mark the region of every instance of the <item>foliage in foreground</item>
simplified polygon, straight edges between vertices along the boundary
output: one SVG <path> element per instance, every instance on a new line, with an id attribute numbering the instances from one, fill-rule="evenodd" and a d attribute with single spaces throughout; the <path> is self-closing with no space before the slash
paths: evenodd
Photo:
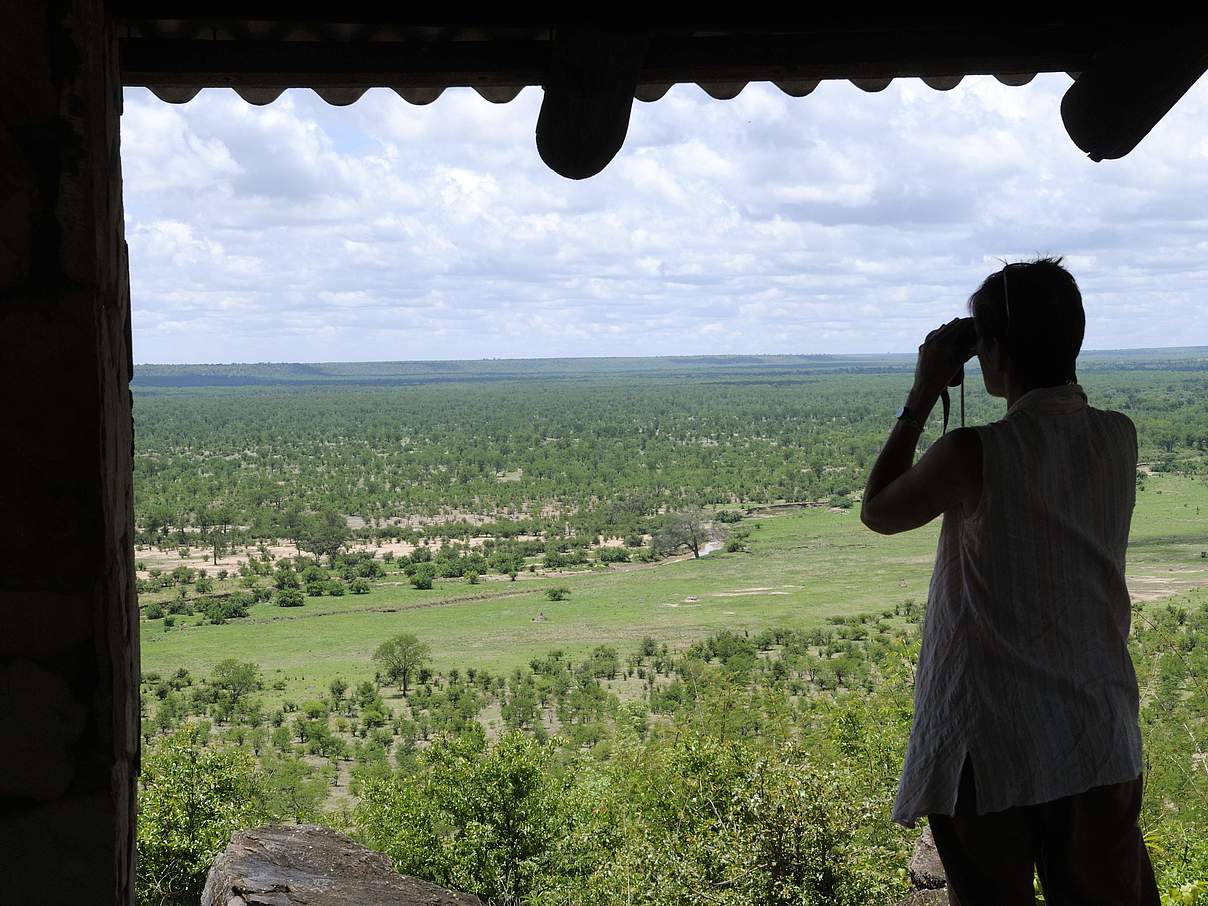
<path id="1" fill-rule="evenodd" d="M 400 871 L 477 893 L 491 904 L 533 903 L 666 904 L 860 904 L 890 900 L 903 892 L 902 869 L 908 854 L 910 835 L 887 820 L 892 788 L 883 774 L 829 761 L 799 742 L 773 749 L 754 739 L 728 739 L 688 728 L 644 744 L 630 738 L 606 765 L 584 756 L 559 765 L 555 748 L 514 732 L 490 747 L 471 737 L 434 747 L 425 753 L 423 768 L 412 776 L 378 780 L 366 789 L 356 818 L 365 842 L 387 853 Z"/>
<path id="2" fill-rule="evenodd" d="M 234 831 L 257 824 L 268 817 L 259 798 L 260 782 L 253 757 L 238 749 L 207 748 L 201 745 L 195 728 L 185 725 L 161 741 L 142 762 L 137 828 L 139 901 L 146 903 L 196 902 L 207 871 Z"/>
<path id="3" fill-rule="evenodd" d="M 232 831 L 265 820 L 319 820 L 350 832 L 389 855 L 398 870 L 480 895 L 489 906 L 576 904 L 659 906 L 893 903 L 906 892 L 905 866 L 915 834 L 890 823 L 889 815 L 910 721 L 912 639 L 869 617 L 844 619 L 833 630 L 767 632 L 753 639 L 727 630 L 675 652 L 647 637 L 628 658 L 603 645 L 577 664 L 556 651 L 505 680 L 477 670 L 424 675 L 392 716 L 375 683 L 333 681 L 328 702 L 316 701 L 266 719 L 255 697 L 260 677 L 251 666 L 225 660 L 207 683 L 188 688 L 183 675 L 160 681 L 163 693 L 150 729 L 139 818 L 140 894 L 146 903 L 187 902 Z M 1147 784 L 1142 822 L 1166 906 L 1208 903 L 1208 765 L 1201 753 L 1208 705 L 1203 678 L 1208 672 L 1208 596 L 1199 593 L 1135 611 L 1132 649 L 1141 689 Z M 353 810 L 321 812 L 339 761 L 351 761 Z M 603 683 L 623 674 L 645 682 L 643 699 L 622 703 Z M 478 717 L 493 701 L 509 731 L 489 742 Z M 211 733 L 210 717 L 228 725 Z"/>

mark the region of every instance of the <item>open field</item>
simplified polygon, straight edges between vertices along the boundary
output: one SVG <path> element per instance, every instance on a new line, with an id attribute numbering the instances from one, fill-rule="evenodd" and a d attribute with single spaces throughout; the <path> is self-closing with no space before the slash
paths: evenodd
<path id="1" fill-rule="evenodd" d="M 368 595 L 308 598 L 304 607 L 284 609 L 267 602 L 253 606 L 249 618 L 215 626 L 189 618 L 166 632 L 159 621 L 143 622 L 142 671 L 167 674 L 181 667 L 204 676 L 217 661 L 231 657 L 258 663 L 269 682 L 286 681 L 278 696 L 297 699 L 321 695 L 334 675 L 354 679 L 373 676 L 372 652 L 383 639 L 400 632 L 413 632 L 431 646 L 435 669 L 476 667 L 505 672 L 557 647 L 577 655 L 601 643 L 615 644 L 624 655 L 646 635 L 678 646 L 725 628 L 754 633 L 766 627 L 810 628 L 836 616 L 890 610 L 905 600 L 925 601 L 939 522 L 915 532 L 892 537 L 877 536 L 860 525 L 856 511 L 818 507 L 747 519 L 741 527 L 751 531 L 751 553 L 715 553 L 699 559 L 644 566 L 622 566 L 554 578 L 489 578 L 474 587 L 459 579 L 437 581 L 432 591 L 414 590 L 398 572 L 374 583 Z M 1138 493 L 1129 557 L 1129 581 L 1136 600 L 1148 601 L 1208 584 L 1208 498 L 1208 479 L 1153 475 Z M 546 587 L 568 586 L 570 598 L 556 603 L 545 598 Z"/>

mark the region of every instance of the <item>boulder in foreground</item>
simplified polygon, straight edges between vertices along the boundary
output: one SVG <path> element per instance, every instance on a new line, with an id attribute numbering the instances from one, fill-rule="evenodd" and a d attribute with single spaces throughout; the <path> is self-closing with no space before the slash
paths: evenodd
<path id="1" fill-rule="evenodd" d="M 898 906 L 948 906 L 949 902 L 948 891 L 944 888 L 928 889 L 915 891 L 896 905 Z"/>
<path id="2" fill-rule="evenodd" d="M 296 825 L 284 827 L 267 826 L 236 833 L 209 871 L 200 906 L 387 906 L 482 906 L 477 896 L 450 890 L 395 872 L 387 856 L 368 849 L 336 831 L 316 825 Z"/>
<path id="3" fill-rule="evenodd" d="M 947 882 L 945 870 L 936 848 L 931 829 L 927 827 L 916 841 L 908 867 L 909 875 L 915 887 L 922 889 L 936 889 L 944 887 Z"/>

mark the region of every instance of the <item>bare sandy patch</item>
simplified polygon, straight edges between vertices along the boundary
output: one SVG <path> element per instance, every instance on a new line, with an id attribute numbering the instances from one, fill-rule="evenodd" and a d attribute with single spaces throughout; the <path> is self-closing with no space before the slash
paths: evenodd
<path id="1" fill-rule="evenodd" d="M 754 587 L 752 588 L 740 589 L 729 591 L 712 593 L 710 597 L 720 597 L 725 598 L 751 596 L 786 595 L 790 592 L 775 589 L 771 587 Z"/>
<path id="2" fill-rule="evenodd" d="M 1204 570 L 1184 569 L 1173 575 L 1162 576 L 1148 575 L 1132 575 L 1127 577 L 1127 584 L 1132 600 L 1145 602 L 1157 600 L 1197 588 L 1204 587 L 1208 582 L 1208 576 Z"/>
<path id="3" fill-rule="evenodd" d="M 185 565 L 194 569 L 205 569 L 212 574 L 221 568 L 234 573 L 248 558 L 250 554 L 260 555 L 259 545 L 252 545 L 224 553 L 217 565 L 206 560 L 210 550 L 204 547 L 189 547 L 189 556 L 181 558 L 178 547 L 159 548 L 147 546 L 137 546 L 134 558 L 146 568 L 138 572 L 139 578 L 147 578 L 150 568 L 158 568 L 164 572 L 169 572 L 178 566 Z M 353 543 L 346 548 L 352 552 L 371 553 L 380 560 L 387 551 L 395 557 L 408 556 L 418 547 L 403 540 L 382 540 L 378 542 Z M 264 545 L 273 561 L 297 556 L 300 552 L 295 545 L 279 541 Z M 480 548 L 491 536 L 474 536 L 465 541 L 465 547 Z M 532 540 L 530 536 L 517 536 L 522 540 Z M 439 545 L 431 542 L 428 546 L 434 549 Z"/>

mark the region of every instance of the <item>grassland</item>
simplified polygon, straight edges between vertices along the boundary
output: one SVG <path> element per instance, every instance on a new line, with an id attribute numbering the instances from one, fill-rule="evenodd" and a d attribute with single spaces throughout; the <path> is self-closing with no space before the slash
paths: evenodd
<path id="1" fill-rule="evenodd" d="M 894 538 L 874 535 L 861 525 L 854 511 L 819 507 L 748 518 L 741 527 L 751 532 L 750 552 L 718 552 L 705 557 L 645 566 L 631 565 L 549 577 L 523 575 L 516 583 L 494 576 L 473 587 L 462 580 L 438 580 L 432 591 L 416 591 L 401 574 L 391 573 L 366 595 L 310 598 L 302 609 L 283 609 L 268 603 L 254 605 L 248 618 L 214 626 L 190 618 L 165 631 L 161 621 L 143 622 L 142 671 L 168 674 L 181 666 L 200 676 L 225 657 L 257 662 L 270 684 L 283 680 L 284 688 L 270 691 L 267 698 L 303 699 L 320 695 L 333 677 L 364 678 L 374 674 L 371 656 L 379 642 L 396 632 L 413 632 L 431 646 L 436 669 L 476 667 L 505 672 L 555 648 L 578 654 L 605 642 L 626 653 L 646 634 L 677 646 L 724 628 L 756 632 L 766 627 L 810 628 L 838 615 L 890 611 L 904 600 L 925 601 L 939 523 Z M 1148 476 L 1137 496 L 1129 554 L 1128 577 L 1136 600 L 1151 601 L 1208 583 L 1208 483 L 1204 477 Z M 556 584 L 572 590 L 567 600 L 552 603 L 543 592 Z"/>

